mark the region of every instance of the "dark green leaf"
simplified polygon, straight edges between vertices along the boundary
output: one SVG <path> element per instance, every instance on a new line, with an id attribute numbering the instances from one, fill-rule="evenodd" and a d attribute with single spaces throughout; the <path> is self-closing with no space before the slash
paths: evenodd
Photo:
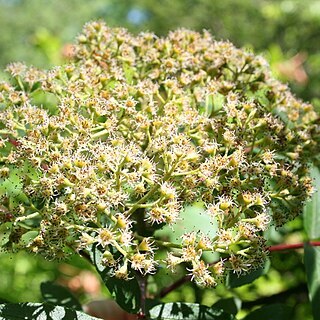
<path id="1" fill-rule="evenodd" d="M 147 298 L 145 302 L 145 308 L 146 310 L 150 310 L 154 307 L 162 303 L 161 300 L 157 299 L 151 299 Z"/>
<path id="2" fill-rule="evenodd" d="M 221 309 L 230 314 L 236 315 L 241 308 L 241 300 L 236 298 L 224 298 L 226 299 L 221 299 L 216 302 L 216 303 L 212 305 L 212 307 L 217 309 Z"/>
<path id="3" fill-rule="evenodd" d="M 289 320 L 291 319 L 293 314 L 291 313 L 293 312 L 292 308 L 282 304 L 273 304 L 265 306 L 264 306 L 254 311 L 245 317 L 243 320 Z"/>
<path id="4" fill-rule="evenodd" d="M 140 301 L 141 297 L 139 284 L 135 278 L 126 281 L 112 277 L 107 276 L 103 277 L 103 281 L 114 298 L 121 308 L 130 313 L 135 313 L 139 311 L 140 307 Z M 100 275 L 103 276 L 103 274 Z"/>
<path id="5" fill-rule="evenodd" d="M 320 172 L 318 168 L 314 166 L 311 170 L 311 176 L 314 180 L 316 188 L 316 190 L 313 195 L 311 200 L 307 202 L 304 208 L 304 228 L 310 240 L 320 238 L 320 227 L 319 229 L 320 221 L 320 189 L 319 191 L 320 185 Z"/>
<path id="6" fill-rule="evenodd" d="M 270 265 L 270 261 L 268 260 L 267 260 L 264 266 L 257 269 L 251 271 L 251 272 L 237 276 L 234 272 L 230 272 L 226 280 L 226 285 L 231 288 L 234 288 L 242 286 L 248 284 L 252 282 L 261 276 L 267 273 L 269 269 Z"/>
<path id="7" fill-rule="evenodd" d="M 59 306 L 49 305 L 51 304 L 31 303 L 20 303 L 18 304 L 0 304 L 0 320 L 23 320 L 27 319 L 34 320 L 91 320 L 97 320 L 98 318 L 93 317 L 81 312 Z"/>
<path id="8" fill-rule="evenodd" d="M 149 311 L 151 320 L 156 320 L 231 320 L 236 318 L 232 315 L 227 313 L 220 309 L 212 308 L 197 304 L 187 303 L 181 303 L 171 303 L 161 304 L 156 306 Z"/>
<path id="9" fill-rule="evenodd" d="M 59 285 L 55 284 L 52 282 L 45 282 L 40 284 L 41 292 L 42 296 L 45 301 L 46 302 L 55 305 L 63 306 L 72 309 L 78 310 L 82 310 L 81 304 L 79 302 L 67 289 Z"/>
<path id="10" fill-rule="evenodd" d="M 112 276 L 112 269 L 104 266 L 101 262 L 102 258 L 102 254 L 100 250 L 94 245 L 91 252 L 91 258 L 104 283 L 113 297 L 122 309 L 130 313 L 137 313 L 140 308 L 140 302 L 141 298 L 140 287 L 138 282 L 136 278 L 133 278 L 127 281 L 122 280 L 116 278 Z"/>
<path id="11" fill-rule="evenodd" d="M 309 297 L 312 305 L 312 309 L 314 317 L 314 319 L 318 319 L 320 312 L 320 254 L 320 247 L 315 247 L 305 243 L 304 252 L 304 260 L 307 277 L 307 281 L 309 293 Z"/>

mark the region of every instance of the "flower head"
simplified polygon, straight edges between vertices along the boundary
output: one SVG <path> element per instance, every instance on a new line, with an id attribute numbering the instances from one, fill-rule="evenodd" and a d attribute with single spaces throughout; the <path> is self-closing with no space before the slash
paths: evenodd
<path id="1" fill-rule="evenodd" d="M 86 25 L 78 38 L 73 59 L 68 64 L 46 71 L 16 63 L 8 65 L 9 81 L 0 83 L 1 110 L 0 115 L 0 183 L 4 185 L 0 205 L 5 213 L 0 224 L 9 222 L 14 225 L 9 238 L 13 248 L 27 247 L 31 251 L 53 258 L 63 257 L 73 248 L 78 251 L 96 248 L 101 251 L 103 263 L 111 268 L 115 277 L 128 281 L 134 272 L 155 274 L 160 258 L 155 251 L 166 251 L 165 265 L 171 270 L 183 262 L 198 285 L 213 286 L 229 269 L 241 274 L 259 265 L 266 257 L 263 233 L 272 221 L 278 226 L 300 214 L 305 201 L 313 191 L 307 165 L 319 152 L 319 118 L 312 106 L 296 99 L 286 86 L 274 79 L 264 59 L 235 47 L 229 42 L 217 41 L 207 32 L 199 33 L 183 29 L 171 32 L 167 37 L 160 38 L 146 32 L 134 37 L 125 29 L 107 27 L 103 22 L 93 22 Z M 168 224 L 172 229 L 183 227 L 181 211 L 194 202 L 201 203 L 217 230 L 215 236 L 202 229 L 196 217 L 193 230 L 187 231 L 173 243 L 157 231 Z M 202 257 L 205 250 L 222 255 L 220 262 L 210 266 Z M 31 225 L 36 234 L 34 238 L 24 237 Z M 19 222 L 31 219 L 26 225 Z"/>

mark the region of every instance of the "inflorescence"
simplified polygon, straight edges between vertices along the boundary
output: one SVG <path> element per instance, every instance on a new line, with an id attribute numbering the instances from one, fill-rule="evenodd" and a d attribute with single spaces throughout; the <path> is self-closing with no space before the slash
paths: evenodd
<path id="1" fill-rule="evenodd" d="M 53 258 L 63 258 L 73 251 L 86 252 L 95 244 L 102 251 L 104 264 L 112 269 L 115 277 L 128 280 L 135 270 L 143 275 L 155 273 L 161 264 L 173 270 L 181 263 L 200 286 L 213 286 L 230 270 L 239 274 L 262 265 L 268 254 L 263 233 L 273 221 L 276 227 L 297 216 L 313 190 L 307 164 L 319 153 L 319 133 L 318 116 L 311 105 L 296 99 L 287 87 L 273 78 L 264 58 L 234 47 L 230 42 L 215 41 L 207 31 L 201 33 L 185 30 L 172 31 L 166 38 L 159 38 L 149 32 L 133 36 L 124 29 L 113 29 L 100 22 L 94 22 L 86 25 L 75 46 L 74 59 L 68 64 L 44 71 L 18 63 L 9 64 L 10 81 L 0 83 L 0 193 L 1 197 L 0 228 L 10 230 L 4 247 L 12 250 L 24 249 Z M 218 230 L 214 237 L 197 231 L 185 233 L 179 241 L 172 243 L 156 237 L 155 232 L 166 225 L 173 226 L 186 206 L 201 201 Z M 205 251 L 218 253 L 222 259 L 215 263 L 209 263 L 202 257 Z M 157 258 L 156 250 L 166 250 L 166 260 Z"/>

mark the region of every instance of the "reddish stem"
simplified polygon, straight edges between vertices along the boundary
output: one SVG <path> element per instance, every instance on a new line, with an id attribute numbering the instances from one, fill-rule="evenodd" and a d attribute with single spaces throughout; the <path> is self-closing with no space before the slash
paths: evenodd
<path id="1" fill-rule="evenodd" d="M 279 251 L 289 250 L 303 248 L 305 243 L 297 243 L 295 244 L 283 244 L 271 246 L 268 249 L 270 252 Z M 305 242 L 313 246 L 320 246 L 320 241 L 308 241 L 310 242 Z"/>
<path id="2" fill-rule="evenodd" d="M 21 141 L 20 143 L 17 139 L 9 137 L 9 141 L 13 146 L 17 147 L 21 145 Z"/>
<path id="3" fill-rule="evenodd" d="M 159 295 L 160 298 L 162 298 L 179 287 L 186 282 L 191 281 L 191 275 L 186 275 L 184 276 L 175 282 L 171 285 L 162 289 Z"/>
<path id="4" fill-rule="evenodd" d="M 159 295 L 160 298 L 162 298 L 182 285 L 187 282 L 191 280 L 191 275 L 185 275 L 171 285 L 162 289 Z M 268 249 L 271 252 L 279 251 L 283 251 L 302 248 L 304 247 L 305 243 L 297 243 L 295 244 L 284 244 L 269 246 Z M 308 241 L 307 243 L 312 246 L 320 246 L 320 241 Z"/>

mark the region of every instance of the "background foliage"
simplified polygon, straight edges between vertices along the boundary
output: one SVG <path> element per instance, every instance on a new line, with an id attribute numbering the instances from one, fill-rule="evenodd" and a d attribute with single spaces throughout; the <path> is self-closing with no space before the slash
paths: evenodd
<path id="1" fill-rule="evenodd" d="M 316 0 L 231 0 L 227 1 L 195 0 L 126 0 L 122 1 L 110 0 L 91 0 L 89 5 L 87 0 L 0 0 L 0 69 L 10 62 L 20 60 L 41 67 L 49 67 L 66 61 L 70 47 L 70 43 L 86 21 L 97 19 L 105 19 L 110 26 L 125 26 L 135 33 L 144 30 L 149 30 L 162 35 L 175 28 L 184 27 L 198 30 L 209 29 L 217 39 L 228 39 L 240 47 L 245 46 L 267 56 L 276 75 L 289 84 L 299 97 L 312 102 L 320 108 L 320 79 L 319 75 L 320 61 L 320 3 Z M 289 312 L 296 319 L 311 319 L 311 306 L 308 299 L 305 271 L 303 260 L 303 250 L 272 253 L 270 269 L 266 275 L 262 276 L 252 283 L 236 288 L 219 287 L 214 290 L 200 290 L 189 282 L 165 297 L 164 301 L 178 301 L 197 302 L 210 306 L 222 297 L 242 300 L 242 310 L 238 317 L 243 316 L 249 310 L 265 304 L 282 302 L 293 309 Z M 0 297 L 13 302 L 38 301 L 40 296 L 39 285 L 42 281 L 56 279 L 65 284 L 78 277 L 78 285 L 69 285 L 84 302 L 89 297 L 102 294 L 98 283 L 95 291 L 81 286 L 79 275 L 89 268 L 78 261 L 63 266 L 34 257 L 29 257 L 21 253 L 13 258 L 5 254 L 1 254 L 0 267 Z M 319 207 L 316 193 L 314 201 L 306 207 L 306 219 L 299 218 L 279 230 L 272 230 L 268 235 L 270 244 L 284 243 L 294 243 L 311 239 L 318 239 L 320 235 L 313 227 L 319 219 L 317 212 Z M 161 274 L 154 279 L 164 285 L 170 284 L 170 280 L 164 280 Z M 318 257 L 319 253 L 308 247 L 309 256 Z M 315 179 L 320 174 L 314 168 Z M 320 185 L 319 179 L 315 181 Z"/>
<path id="2" fill-rule="evenodd" d="M 15 60 L 21 60 L 41 67 L 61 62 L 63 54 L 63 46 L 74 38 L 86 21 L 97 19 L 103 19 L 111 26 L 123 26 L 134 32 L 149 30 L 161 35 L 165 34 L 170 30 L 180 27 L 190 28 L 196 30 L 209 29 L 219 39 L 228 39 L 238 46 L 245 46 L 253 48 L 257 52 L 263 52 L 268 55 L 276 72 L 286 81 L 290 82 L 296 92 L 305 99 L 320 99 L 320 94 L 317 88 L 320 82 L 317 71 L 320 64 L 320 35 L 318 31 L 320 26 L 320 3 L 316 0 L 245 0 L 241 1 L 233 0 L 226 1 L 194 0 L 178 0 L 174 1 L 166 0 L 126 0 L 122 1 L 110 0 L 91 0 L 89 6 L 86 0 L 71 0 L 67 1 L 57 0 L 0 0 L 0 25 L 2 31 L 0 37 L 0 67 Z"/>

